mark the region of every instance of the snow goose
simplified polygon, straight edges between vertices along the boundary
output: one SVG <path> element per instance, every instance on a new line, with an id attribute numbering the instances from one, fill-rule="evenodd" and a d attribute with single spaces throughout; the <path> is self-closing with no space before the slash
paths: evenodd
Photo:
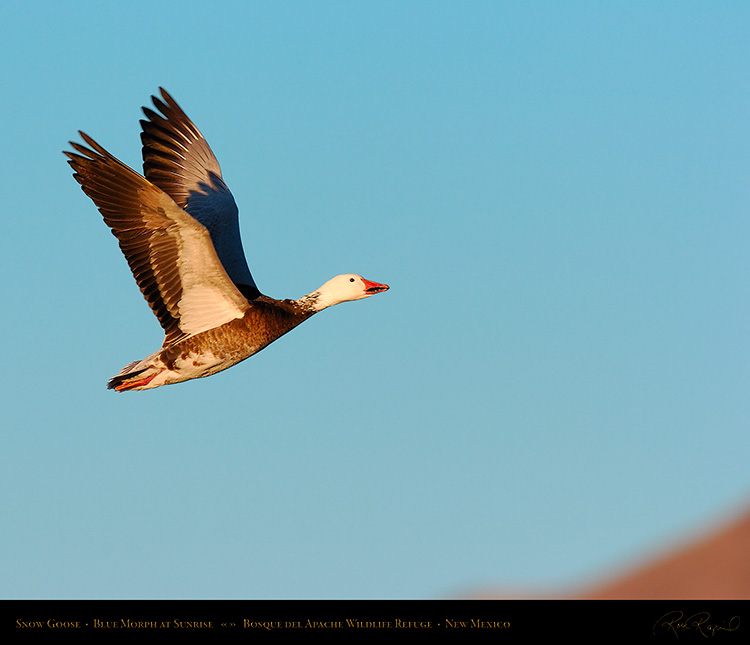
<path id="1" fill-rule="evenodd" d="M 223 180 L 219 165 L 205 138 L 167 92 L 160 88 L 161 98 L 151 97 L 159 113 L 144 107 L 147 120 L 141 121 L 145 177 L 123 164 L 83 132 L 79 133 L 86 145 L 70 142 L 75 152 L 64 151 L 84 192 L 93 200 L 117 239 L 140 289 L 166 333 L 162 348 L 144 359 L 130 363 L 108 382 L 108 388 L 119 391 L 144 390 L 215 374 L 255 354 L 317 312 L 341 302 L 363 299 L 389 289 L 388 285 L 373 282 L 355 274 L 339 275 L 298 300 L 277 300 L 261 294 L 249 270 L 242 247 L 235 200 Z"/>

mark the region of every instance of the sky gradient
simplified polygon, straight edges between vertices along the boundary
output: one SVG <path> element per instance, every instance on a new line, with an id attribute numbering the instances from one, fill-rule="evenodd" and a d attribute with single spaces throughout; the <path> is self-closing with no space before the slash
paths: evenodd
<path id="1" fill-rule="evenodd" d="M 0 377 L 2 518 L 0 597 L 21 598 L 440 598 L 481 588 L 578 585 L 734 510 L 748 500 L 750 218 L 750 7 L 745 3 L 651 2 L 261 2 L 61 3 L 9 1 L 0 5 L 1 113 L 4 123 L 4 233 L 0 238 L 5 369 Z M 74 180 L 61 152 L 80 128 L 140 173 L 139 110 L 162 85 L 206 135 L 238 204 L 248 263 L 261 291 L 276 298 L 298 298 L 338 273 L 355 272 L 392 287 L 385 295 L 328 309 L 244 363 L 215 376 L 148 392 L 118 394 L 105 390 L 108 377 L 160 347 L 163 335 L 102 218 Z"/>

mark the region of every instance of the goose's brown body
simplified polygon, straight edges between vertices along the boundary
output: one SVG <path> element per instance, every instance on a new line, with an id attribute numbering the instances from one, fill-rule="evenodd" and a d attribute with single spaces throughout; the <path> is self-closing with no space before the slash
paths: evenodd
<path id="1" fill-rule="evenodd" d="M 236 204 L 222 178 L 218 163 L 205 140 L 174 100 L 162 89 L 163 101 L 154 97 L 154 102 L 165 117 L 145 108 L 149 121 L 142 121 L 145 178 L 123 164 L 85 134 L 80 134 L 89 147 L 71 142 L 75 152 L 65 152 L 83 191 L 94 201 L 117 239 L 140 289 L 166 333 L 162 348 L 145 359 L 128 364 L 107 386 L 117 390 L 143 390 L 214 374 L 250 357 L 322 309 L 344 301 L 361 299 L 389 289 L 387 285 L 371 282 L 353 273 L 335 277 L 313 292 L 297 300 L 276 300 L 260 294 L 247 266 L 239 237 Z"/>
<path id="2" fill-rule="evenodd" d="M 150 389 L 159 386 L 212 375 L 228 368 L 254 355 L 313 315 L 315 311 L 290 300 L 277 300 L 261 296 L 251 302 L 244 316 L 214 328 L 201 332 L 169 345 L 143 360 L 132 363 L 109 381 L 108 388 L 120 391 Z"/>

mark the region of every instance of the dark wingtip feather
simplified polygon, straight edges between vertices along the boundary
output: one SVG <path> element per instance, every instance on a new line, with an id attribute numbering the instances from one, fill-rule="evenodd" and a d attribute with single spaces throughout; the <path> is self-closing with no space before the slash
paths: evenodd
<path id="1" fill-rule="evenodd" d="M 158 119 L 164 120 L 163 117 L 155 112 L 150 108 L 146 106 L 142 106 L 142 110 L 147 118 L 151 121 Z M 141 124 L 148 123 L 148 121 L 141 120 L 140 122 Z"/>
<path id="2" fill-rule="evenodd" d="M 162 97 L 167 103 L 172 105 L 176 105 L 176 103 L 172 97 L 164 88 L 160 86 L 159 89 L 160 92 Z"/>

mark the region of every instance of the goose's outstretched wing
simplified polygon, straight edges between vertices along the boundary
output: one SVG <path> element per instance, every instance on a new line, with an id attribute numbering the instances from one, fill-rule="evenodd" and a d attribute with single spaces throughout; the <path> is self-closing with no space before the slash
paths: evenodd
<path id="1" fill-rule="evenodd" d="M 210 234 L 218 256 L 231 279 L 249 301 L 260 295 L 247 264 L 240 236 L 237 206 L 229 189 L 222 179 L 219 164 L 204 137 L 175 101 L 164 89 L 160 87 L 161 99 L 152 95 L 153 104 L 161 114 L 147 107 L 142 108 L 148 120 L 141 120 L 142 131 L 141 135 L 145 178 L 165 192 L 182 208 L 206 227 Z"/>
<path id="2" fill-rule="evenodd" d="M 165 331 L 165 346 L 191 335 L 217 327 L 243 315 L 250 305 L 231 281 L 218 257 L 206 228 L 178 206 L 170 196 L 114 157 L 81 131 L 81 136 L 90 148 L 74 142 L 70 142 L 76 153 L 66 151 L 76 179 L 84 191 L 95 203 L 115 235 L 142 292 Z"/>

